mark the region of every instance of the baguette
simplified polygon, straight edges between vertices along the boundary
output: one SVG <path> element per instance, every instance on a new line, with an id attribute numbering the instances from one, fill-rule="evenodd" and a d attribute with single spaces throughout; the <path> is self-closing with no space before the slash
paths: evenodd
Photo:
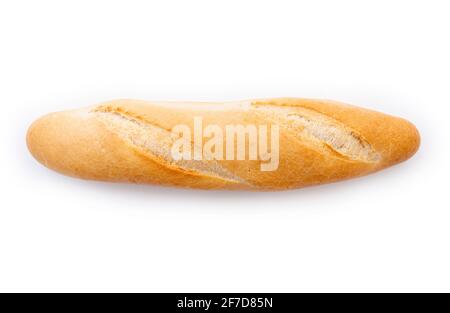
<path id="1" fill-rule="evenodd" d="M 136 100 L 115 100 L 83 109 L 53 113 L 39 119 L 32 124 L 27 133 L 27 145 L 33 156 L 47 167 L 67 175 L 90 180 L 155 184 L 204 189 L 281 190 L 328 183 L 360 176 L 375 172 L 408 159 L 417 151 L 420 143 L 420 136 L 414 125 L 403 119 L 333 101 L 290 98 L 276 98 L 223 103 L 171 102 L 151 102 Z"/>

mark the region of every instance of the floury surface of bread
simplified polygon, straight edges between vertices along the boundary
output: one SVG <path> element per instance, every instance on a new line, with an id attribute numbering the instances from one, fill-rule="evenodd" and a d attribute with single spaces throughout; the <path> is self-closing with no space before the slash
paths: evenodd
<path id="1" fill-rule="evenodd" d="M 291 98 L 275 98 L 222 103 L 174 102 L 158 102 L 134 100 L 116 100 L 82 109 L 49 114 L 33 123 L 27 134 L 27 143 L 30 151 L 37 160 L 46 166 L 64 174 L 80 178 L 105 181 L 157 184 L 192 188 L 209 189 L 280 190 L 333 182 L 365 175 L 399 163 L 411 157 L 419 149 L 420 137 L 414 125 L 403 119 L 373 111 L 333 101 Z M 233 149 L 226 145 L 232 136 L 225 137 L 229 127 L 238 125 L 248 131 L 240 142 L 238 135 L 232 137 Z M 174 156 L 173 149 L 177 143 L 191 148 L 184 158 Z M 182 125 L 193 137 L 184 137 L 173 131 Z M 262 142 L 260 134 L 267 134 L 268 140 Z M 215 157 L 202 154 L 206 150 L 210 151 Z M 245 148 L 239 157 L 240 143 Z M 197 126 L 200 121 L 200 134 Z"/>

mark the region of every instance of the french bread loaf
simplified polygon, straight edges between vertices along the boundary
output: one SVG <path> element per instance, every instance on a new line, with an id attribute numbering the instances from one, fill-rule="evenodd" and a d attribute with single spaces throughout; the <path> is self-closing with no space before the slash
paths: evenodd
<path id="1" fill-rule="evenodd" d="M 417 151 L 420 141 L 418 130 L 407 120 L 333 101 L 290 98 L 276 98 L 223 103 L 167 102 L 151 102 L 136 100 L 116 100 L 82 109 L 49 114 L 35 121 L 28 130 L 27 144 L 34 157 L 45 166 L 64 174 L 85 179 L 108 181 L 156 184 L 205 189 L 281 190 L 333 182 L 369 174 L 406 160 Z"/>

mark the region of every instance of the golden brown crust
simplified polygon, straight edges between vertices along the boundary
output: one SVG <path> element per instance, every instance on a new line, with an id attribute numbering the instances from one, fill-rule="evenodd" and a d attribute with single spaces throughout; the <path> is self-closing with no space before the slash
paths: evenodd
<path id="1" fill-rule="evenodd" d="M 132 100 L 117 100 L 84 109 L 50 114 L 36 121 L 28 130 L 27 141 L 29 149 L 36 159 L 48 167 L 64 174 L 81 178 L 107 181 L 157 184 L 206 189 L 229 189 L 276 190 L 309 186 L 365 175 L 406 160 L 416 152 L 421 141 L 417 129 L 408 121 L 373 111 L 331 101 L 288 98 L 277 98 L 225 103 L 167 103 Z M 170 132 L 175 125 L 185 124 L 192 128 L 194 117 L 202 117 L 204 125 L 214 124 L 223 127 L 231 124 L 280 125 L 279 140 L 280 156 L 278 169 L 271 171 L 261 171 L 261 160 L 173 161 L 166 151 L 171 142 Z"/>

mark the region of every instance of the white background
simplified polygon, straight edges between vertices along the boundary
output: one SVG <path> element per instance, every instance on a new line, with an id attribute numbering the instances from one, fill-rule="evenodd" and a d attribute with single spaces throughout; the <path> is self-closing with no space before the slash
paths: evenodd
<path id="1" fill-rule="evenodd" d="M 1 190 L 0 205 L 0 291 L 275 291 L 421 291 L 450 290 L 450 207 L 449 203 L 450 103 L 449 1 L 279 1 L 130 1 L 33 1 L 0 1 Z M 26 129 L 34 119 L 49 112 L 85 106 L 117 98 L 134 98 L 152 100 L 177 100 L 216 101 L 285 96 L 335 99 L 407 118 L 418 126 L 423 140 L 420 151 L 408 162 L 367 177 L 331 185 L 277 193 L 212 192 L 82 181 L 57 174 L 38 164 L 26 150 L 25 140 Z"/>

